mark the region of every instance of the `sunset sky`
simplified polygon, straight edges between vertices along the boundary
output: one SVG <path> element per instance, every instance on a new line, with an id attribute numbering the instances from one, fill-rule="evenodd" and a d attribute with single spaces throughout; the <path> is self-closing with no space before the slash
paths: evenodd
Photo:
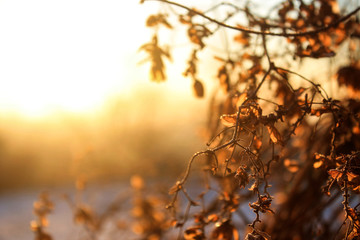
<path id="1" fill-rule="evenodd" d="M 14 112 L 29 117 L 38 117 L 62 111 L 80 113 L 92 111 L 101 108 L 108 99 L 131 94 L 134 88 L 155 88 L 159 91 L 166 91 L 171 97 L 175 94 L 185 94 L 192 98 L 191 85 L 191 80 L 183 78 L 182 73 L 186 67 L 190 46 L 185 33 L 180 31 L 169 31 L 161 44 L 172 44 L 171 50 L 173 60 L 171 66 L 167 61 L 168 77 L 168 82 L 160 84 L 150 83 L 148 72 L 149 64 L 140 65 L 136 64 L 147 56 L 137 50 L 141 45 L 150 41 L 153 33 L 151 29 L 145 27 L 146 18 L 152 13 L 157 13 L 161 7 L 159 3 L 155 1 L 146 2 L 141 5 L 138 0 L 129 0 L 125 1 L 115 0 L 64 0 L 60 1 L 52 0 L 0 0 L 0 113 Z M 213 59 L 214 55 L 221 56 L 225 49 L 219 48 L 220 44 L 210 44 L 211 53 L 207 52 L 199 54 L 202 59 Z M 206 64 L 207 69 L 201 69 L 209 85 L 215 77 L 218 66 L 213 67 Z M 197 1 L 195 5 L 208 4 L 207 0 Z M 226 36 L 219 34 L 220 38 L 214 40 L 223 42 Z M 219 17 L 222 12 L 215 12 L 215 17 Z M 186 4 L 192 1 L 181 1 Z M 258 0 L 252 3 L 257 5 Z"/>
<path id="2" fill-rule="evenodd" d="M 65 0 L 61 1 L 45 0 L 0 0 L 0 7 L 0 112 L 9 111 L 16 112 L 28 116 L 41 116 L 58 111 L 81 112 L 91 111 L 101 106 L 107 98 L 116 95 L 128 94 L 136 84 L 148 84 L 148 65 L 137 66 L 143 55 L 139 54 L 137 48 L 150 40 L 152 32 L 144 27 L 146 18 L 151 12 L 156 12 L 159 5 L 153 2 L 140 5 L 138 1 L 133 0 L 129 1 L 109 0 L 104 1 L 86 0 Z M 188 91 L 190 83 L 180 84 L 170 81 L 164 85 L 178 91 L 180 85 Z"/>

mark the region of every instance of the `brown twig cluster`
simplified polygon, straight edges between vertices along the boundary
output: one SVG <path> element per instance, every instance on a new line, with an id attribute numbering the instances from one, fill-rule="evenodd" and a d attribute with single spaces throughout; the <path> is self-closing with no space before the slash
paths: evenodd
<path id="1" fill-rule="evenodd" d="M 330 237 L 337 239 L 360 239 L 358 200 L 360 177 L 360 104 L 359 97 L 360 81 L 358 77 L 360 68 L 359 43 L 360 26 L 356 15 L 360 9 L 357 5 L 350 11 L 340 10 L 336 0 L 297 1 L 293 0 L 284 1 L 270 9 L 268 16 L 258 15 L 249 1 L 241 5 L 226 1 L 201 11 L 174 1 L 156 0 L 168 6 L 183 10 L 178 12 L 171 8 L 173 14 L 178 15 L 179 23 L 188 27 L 187 35 L 194 48 L 184 75 L 194 79 L 194 92 L 197 97 L 204 97 L 203 82 L 198 81 L 198 66 L 201 62 L 207 64 L 208 59 L 199 59 L 199 53 L 208 47 L 207 41 L 217 34 L 219 28 L 229 29 L 237 32 L 231 44 L 238 47 L 238 51 L 225 53 L 226 57 L 214 56 L 221 65 L 217 73 L 218 89 L 210 98 L 210 111 L 208 123 L 210 141 L 205 150 L 195 153 L 189 161 L 183 177 L 170 189 L 173 199 L 168 206 L 176 220 L 175 226 L 180 228 L 178 239 L 240 239 L 241 233 L 247 232 L 245 239 L 326 239 Z M 321 84 L 298 73 L 293 67 L 306 59 L 312 59 L 315 65 L 317 59 L 335 57 L 338 50 L 346 47 L 348 52 L 348 66 L 338 66 L 338 84 L 346 86 L 353 94 L 338 100 L 328 95 Z M 198 189 L 198 196 L 189 193 L 190 178 L 195 160 L 205 160 L 203 171 L 205 184 L 203 190 Z M 222 21 L 212 17 L 211 13 L 226 6 L 226 16 Z M 241 15 L 247 19 L 248 27 L 241 24 L 233 25 L 227 21 Z M 246 205 L 256 214 L 252 222 L 243 210 L 242 205 Z M 280 49 L 270 49 L 278 39 L 282 45 Z M 178 204 L 181 194 L 187 204 Z M 343 204 L 334 204 L 341 198 Z"/>
<path id="2" fill-rule="evenodd" d="M 61 200 L 67 202 L 72 213 L 72 219 L 68 219 L 72 229 L 74 225 L 78 231 L 68 232 L 72 239 L 94 240 L 103 239 L 141 239 L 145 240 L 152 239 L 171 239 L 173 235 L 169 230 L 173 221 L 164 207 L 169 200 L 167 192 L 153 186 L 146 186 L 144 179 L 135 174 L 130 181 L 131 189 L 128 191 L 120 192 L 114 200 L 108 203 L 97 206 L 93 203 L 89 203 L 86 192 L 86 182 L 83 178 L 76 180 L 76 192 L 74 196 L 68 195 L 63 195 Z M 45 230 L 49 225 L 48 215 L 53 212 L 55 205 L 51 199 L 49 192 L 44 192 L 39 195 L 39 199 L 34 202 L 34 215 L 38 218 L 30 222 L 31 230 L 33 231 L 35 240 L 50 240 L 57 238 L 53 236 Z"/>
<path id="3" fill-rule="evenodd" d="M 34 233 L 35 235 L 35 240 L 52 240 L 52 237 L 44 230 L 49 224 L 48 218 L 47 215 L 51 213 L 54 207 L 53 203 L 50 199 L 48 193 L 44 192 L 39 195 L 39 200 L 34 202 L 33 210 L 34 214 L 37 218 L 37 220 L 35 220 L 31 221 L 30 226 L 31 224 L 31 229 Z"/>

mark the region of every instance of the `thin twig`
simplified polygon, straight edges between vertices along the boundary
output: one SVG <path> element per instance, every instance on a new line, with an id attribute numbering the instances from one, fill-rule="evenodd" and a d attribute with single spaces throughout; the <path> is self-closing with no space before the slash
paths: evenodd
<path id="1" fill-rule="evenodd" d="M 241 26 L 237 26 L 229 25 L 223 22 L 219 21 L 204 14 L 194 9 L 192 9 L 184 5 L 174 2 L 166 0 L 143 0 L 144 2 L 147 1 L 158 1 L 169 4 L 174 5 L 187 10 L 193 14 L 199 15 L 200 16 L 206 19 L 223 27 L 239 31 L 245 32 L 250 34 L 267 35 L 285 37 L 297 37 L 317 34 L 321 32 L 324 32 L 328 30 L 333 27 L 335 27 L 342 22 L 345 21 L 355 14 L 360 10 L 360 6 L 346 15 L 340 18 L 336 21 L 323 27 L 308 31 L 289 33 L 284 33 L 282 32 L 280 33 L 268 31 L 269 30 L 261 31 L 255 30 L 247 27 Z M 280 25 L 279 28 L 281 28 Z"/>
<path id="2" fill-rule="evenodd" d="M 292 71 L 284 68 L 278 67 L 276 67 L 276 68 L 281 70 L 295 75 L 299 77 L 313 85 L 319 93 L 323 98 L 324 99 L 328 100 L 329 98 L 328 94 L 326 92 L 321 85 L 317 84 L 314 83 L 314 82 L 298 73 Z M 320 89 L 325 93 L 326 97 L 324 96 L 320 90 Z"/>

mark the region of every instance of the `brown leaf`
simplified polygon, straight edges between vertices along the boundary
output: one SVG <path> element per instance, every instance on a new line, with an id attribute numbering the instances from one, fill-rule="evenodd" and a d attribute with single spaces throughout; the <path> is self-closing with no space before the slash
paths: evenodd
<path id="1" fill-rule="evenodd" d="M 238 179 L 240 188 L 245 188 L 245 187 L 249 182 L 249 176 L 247 172 L 246 171 L 245 167 L 241 166 L 237 169 L 235 176 L 236 179 Z"/>
<path id="2" fill-rule="evenodd" d="M 314 163 L 313 166 L 315 169 L 320 168 L 323 164 L 323 162 L 322 161 L 318 161 Z"/>
<path id="3" fill-rule="evenodd" d="M 274 211 L 271 209 L 270 208 L 272 200 L 271 198 L 265 195 L 261 195 L 256 202 L 252 203 L 249 203 L 250 208 L 253 208 L 255 212 L 256 211 L 259 211 L 263 213 L 269 212 L 274 214 Z"/>
<path id="4" fill-rule="evenodd" d="M 197 64 L 198 60 L 197 55 L 197 50 L 194 50 L 191 55 L 190 59 L 188 61 L 188 66 L 184 73 L 183 74 L 185 77 L 189 75 L 191 75 L 194 79 L 197 72 Z"/>
<path id="5" fill-rule="evenodd" d="M 204 96 L 204 89 L 203 85 L 199 80 L 195 80 L 193 85 L 193 89 L 196 97 L 201 98 Z"/>
<path id="6" fill-rule="evenodd" d="M 188 30 L 188 36 L 191 42 L 192 42 L 200 46 L 200 48 L 204 48 L 205 46 L 205 44 L 203 42 L 203 38 L 209 36 L 211 33 L 211 31 L 203 25 L 189 23 L 191 24 Z"/>
<path id="7" fill-rule="evenodd" d="M 358 180 L 359 181 L 360 176 L 356 174 L 351 172 L 347 172 L 347 174 L 346 174 L 348 178 L 349 181 L 354 181 Z"/>
<path id="8" fill-rule="evenodd" d="M 219 216 L 216 214 L 212 214 L 208 216 L 208 221 L 211 222 L 217 222 L 219 220 Z"/>
<path id="9" fill-rule="evenodd" d="M 184 238 L 187 240 L 201 240 L 205 239 L 205 236 L 201 228 L 194 226 L 196 227 L 189 227 L 189 228 L 185 230 L 184 234 Z"/>
<path id="10" fill-rule="evenodd" d="M 256 180 L 249 189 L 249 191 L 253 191 L 258 188 L 258 184 Z"/>
<path id="11" fill-rule="evenodd" d="M 335 56 L 335 52 L 333 51 L 327 47 L 322 45 L 323 46 L 317 47 L 311 47 L 311 45 L 309 45 L 307 49 L 303 49 L 297 52 L 296 55 L 300 57 L 320 58 L 333 57 Z"/>
<path id="12" fill-rule="evenodd" d="M 360 218 L 359 220 L 360 215 L 359 212 L 354 209 L 350 207 L 347 210 L 347 214 L 348 212 L 349 216 L 354 223 L 356 227 L 354 229 L 356 232 L 358 237 L 358 234 L 360 230 L 359 228 L 360 224 Z M 357 238 L 353 238 L 351 239 L 355 239 Z"/>
<path id="13" fill-rule="evenodd" d="M 330 106 L 323 106 L 323 107 L 315 109 L 311 109 L 311 115 L 316 115 L 314 116 L 320 117 L 322 114 L 327 113 L 331 113 L 332 111 L 332 110 Z"/>
<path id="14" fill-rule="evenodd" d="M 151 67 L 150 74 L 151 80 L 157 82 L 161 82 L 166 80 L 165 67 L 164 61 L 163 58 L 166 57 L 171 60 L 171 57 L 168 51 L 159 47 L 158 44 L 158 40 L 156 35 L 154 35 L 151 42 L 143 45 L 138 49 L 148 53 L 149 57 L 141 62 L 150 61 L 151 63 Z"/>
<path id="15" fill-rule="evenodd" d="M 251 232 L 253 233 L 248 233 L 245 238 L 245 240 L 267 240 L 262 236 L 260 235 L 255 232 Z"/>
<path id="16" fill-rule="evenodd" d="M 239 34 L 234 37 L 234 40 L 239 43 L 243 45 L 245 46 L 243 47 L 249 46 L 249 42 L 250 36 L 249 34 L 244 32 L 240 32 Z"/>
<path id="17" fill-rule="evenodd" d="M 328 33 L 320 33 L 319 36 L 319 40 L 322 42 L 323 46 L 328 47 L 330 47 L 332 45 L 332 41 L 331 38 Z"/>
<path id="18" fill-rule="evenodd" d="M 226 66 L 227 65 L 224 65 L 219 68 L 217 77 L 218 77 L 220 84 L 221 88 L 222 86 L 223 91 L 227 93 L 229 91 L 230 85 L 230 77 L 227 71 Z"/>
<path id="19" fill-rule="evenodd" d="M 338 180 L 339 179 L 343 176 L 343 172 L 340 171 L 335 169 L 330 169 L 332 170 L 328 170 L 328 174 L 334 179 Z"/>
<path id="20" fill-rule="evenodd" d="M 255 136 L 254 139 L 253 145 L 257 151 L 258 150 L 261 148 L 262 144 L 262 140 Z"/>
<path id="21" fill-rule="evenodd" d="M 220 117 L 222 124 L 228 127 L 231 127 L 235 125 L 236 123 L 237 114 L 225 114 Z"/>
<path id="22" fill-rule="evenodd" d="M 81 205 L 76 208 L 74 215 L 74 220 L 76 224 L 82 224 L 93 229 L 97 229 L 98 228 L 97 221 L 98 218 L 95 215 L 95 214 L 90 206 L 85 205 Z"/>
<path id="23" fill-rule="evenodd" d="M 162 14 L 158 14 L 156 15 L 151 15 L 147 18 L 146 22 L 146 26 L 149 27 L 153 27 L 158 25 L 161 24 L 165 25 L 166 27 L 171 29 L 173 27 L 167 22 L 166 17 L 166 15 Z"/>
<path id="24" fill-rule="evenodd" d="M 252 232 L 247 234 L 245 240 L 271 240 L 271 237 L 268 233 L 261 231 L 257 229 L 253 229 L 253 231 Z"/>
<path id="25" fill-rule="evenodd" d="M 282 139 L 282 137 L 278 131 L 275 126 L 271 125 L 267 125 L 267 127 L 271 141 L 274 143 L 278 143 L 282 145 L 283 144 Z"/>
<path id="26" fill-rule="evenodd" d="M 353 89 L 360 90 L 360 68 L 353 66 L 346 66 L 341 68 L 340 68 L 337 73 L 337 80 L 340 86 L 344 84 L 345 85 L 348 87 L 352 87 Z"/>
<path id="27" fill-rule="evenodd" d="M 226 220 L 228 221 L 218 222 L 215 224 L 215 228 L 212 232 L 211 235 L 211 239 L 216 240 L 238 240 L 238 234 L 236 228 L 231 224 L 230 220 Z"/>

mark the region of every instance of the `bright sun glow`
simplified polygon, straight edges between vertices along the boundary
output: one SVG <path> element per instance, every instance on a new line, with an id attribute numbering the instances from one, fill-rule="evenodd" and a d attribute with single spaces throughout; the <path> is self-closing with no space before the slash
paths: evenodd
<path id="1" fill-rule="evenodd" d="M 131 80 L 126 78 L 132 74 L 129 69 L 133 69 L 132 65 L 136 64 L 135 54 L 138 47 L 149 38 L 149 34 L 144 27 L 144 19 L 149 13 L 143 12 L 151 8 L 138 5 L 139 1 L 99 0 L 64 0 L 60 1 L 50 0 L 0 0 L 0 30 L 1 34 L 0 43 L 0 112 L 9 111 L 16 111 L 29 116 L 37 116 L 46 114 L 59 110 L 79 112 L 91 110 L 101 105 L 106 97 L 126 91 L 131 87 Z"/>

